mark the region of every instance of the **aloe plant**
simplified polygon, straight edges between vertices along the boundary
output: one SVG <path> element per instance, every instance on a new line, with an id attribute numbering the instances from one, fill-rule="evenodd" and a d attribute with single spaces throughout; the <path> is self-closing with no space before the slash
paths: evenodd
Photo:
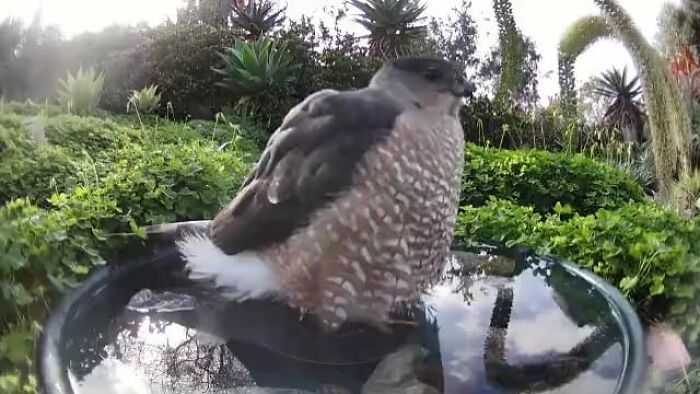
<path id="1" fill-rule="evenodd" d="M 232 13 L 231 22 L 233 25 L 246 31 L 249 39 L 256 40 L 267 32 L 284 22 L 286 7 L 275 9 L 274 4 L 271 0 L 248 0 L 246 1 L 232 1 Z"/>
<path id="2" fill-rule="evenodd" d="M 293 71 L 299 66 L 292 63 L 291 58 L 284 47 L 279 47 L 271 40 L 267 38 L 261 38 L 251 42 L 237 40 L 231 48 L 226 49 L 224 53 L 219 53 L 224 63 L 224 68 L 212 68 L 213 71 L 223 76 L 223 80 L 216 84 L 230 90 L 240 97 L 248 97 L 257 96 L 283 87 L 294 79 Z"/>
<path id="3" fill-rule="evenodd" d="M 98 73 L 92 68 L 85 71 L 81 67 L 74 76 L 69 70 L 66 77 L 59 81 L 58 99 L 61 104 L 68 112 L 80 115 L 85 115 L 93 113 L 96 109 L 100 101 L 103 90 L 105 78 L 103 73 Z"/>
<path id="4" fill-rule="evenodd" d="M 131 95 L 127 103 L 127 112 L 129 112 L 132 108 L 141 113 L 151 113 L 159 108 L 161 99 L 161 94 L 157 92 L 158 87 L 155 85 L 151 85 L 139 90 L 134 90 Z"/>
<path id="5" fill-rule="evenodd" d="M 396 57 L 409 53 L 412 45 L 426 36 L 428 28 L 420 23 L 427 6 L 416 0 L 350 0 L 349 4 L 361 12 L 355 20 L 369 31 L 370 50 L 375 56 L 390 57 Z"/>

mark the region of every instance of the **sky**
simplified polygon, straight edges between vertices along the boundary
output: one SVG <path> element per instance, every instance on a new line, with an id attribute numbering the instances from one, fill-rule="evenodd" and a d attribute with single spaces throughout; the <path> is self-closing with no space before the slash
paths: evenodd
<path id="1" fill-rule="evenodd" d="M 176 9 L 184 0 L 0 0 L 0 19 L 11 16 L 30 21 L 37 9 L 42 8 L 42 17 L 45 24 L 58 25 L 67 37 L 85 31 L 96 31 L 113 23 L 132 24 L 144 21 L 153 25 L 175 16 Z M 568 26 L 579 17 L 600 13 L 592 0 L 512 0 L 516 22 L 523 33 L 533 39 L 542 58 L 540 65 L 540 91 L 544 100 L 558 92 L 557 73 L 557 43 Z M 576 65 L 578 85 L 593 76 L 614 66 L 634 68 L 631 58 L 620 44 L 607 40 L 596 44 L 580 57 Z M 664 3 L 677 3 L 681 0 L 619 0 L 620 4 L 627 10 L 648 40 L 654 41 L 658 31 L 657 18 Z M 485 55 L 497 39 L 497 31 L 492 9 L 492 0 L 472 0 L 472 8 L 480 36 L 477 45 L 479 54 Z M 342 4 L 343 0 L 288 0 L 288 16 L 293 19 L 303 14 L 316 16 L 323 15 L 324 6 Z M 427 0 L 429 16 L 446 16 L 456 0 Z"/>

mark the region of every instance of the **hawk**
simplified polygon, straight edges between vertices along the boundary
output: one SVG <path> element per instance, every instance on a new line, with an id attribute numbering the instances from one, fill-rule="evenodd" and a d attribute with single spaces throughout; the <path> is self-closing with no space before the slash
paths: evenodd
<path id="1" fill-rule="evenodd" d="M 474 88 L 449 62 L 433 57 L 404 57 L 384 64 L 375 74 L 366 88 L 350 91 L 323 90 L 312 94 L 291 110 L 271 137 L 261 157 L 231 203 L 216 215 L 205 233 L 185 235 L 176 242 L 190 278 L 209 282 L 230 300 L 269 298 L 284 301 L 290 306 L 317 316 L 322 328 L 335 332 L 346 320 L 384 327 L 390 313 L 398 303 L 414 300 L 442 267 L 448 255 L 457 214 L 463 164 L 464 136 L 458 117 L 459 110 Z"/>

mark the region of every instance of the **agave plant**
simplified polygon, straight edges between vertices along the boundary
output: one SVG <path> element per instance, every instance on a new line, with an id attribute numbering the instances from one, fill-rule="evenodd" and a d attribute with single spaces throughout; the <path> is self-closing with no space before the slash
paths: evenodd
<path id="1" fill-rule="evenodd" d="M 103 91 L 104 82 L 105 78 L 103 73 L 97 73 L 93 68 L 84 71 L 81 66 L 75 76 L 69 71 L 65 79 L 59 81 L 58 99 L 61 104 L 68 112 L 83 115 L 89 114 L 94 112 L 98 105 Z"/>
<path id="2" fill-rule="evenodd" d="M 284 47 L 277 47 L 271 39 L 261 38 L 255 41 L 249 42 L 237 40 L 233 47 L 229 48 L 223 53 L 218 53 L 224 62 L 224 67 L 219 69 L 213 67 L 213 71 L 223 76 L 223 81 L 216 84 L 231 90 L 239 97 L 248 97 L 257 96 L 275 89 L 281 88 L 293 80 L 293 71 L 297 68 L 297 64 L 293 64 Z"/>
<path id="3" fill-rule="evenodd" d="M 130 112 L 131 108 L 134 108 L 137 112 L 144 113 L 151 113 L 160 107 L 161 94 L 157 92 L 158 87 L 155 85 L 151 85 L 139 90 L 134 90 L 131 95 L 127 103 L 127 112 Z"/>
<path id="4" fill-rule="evenodd" d="M 595 87 L 593 91 L 596 94 L 608 98 L 611 102 L 606 111 L 604 117 L 604 121 L 608 127 L 616 127 L 622 132 L 623 140 L 629 143 L 641 143 L 645 116 L 639 99 L 643 92 L 639 82 L 639 77 L 635 77 L 628 81 L 627 71 L 625 67 L 621 72 L 618 68 L 613 68 L 594 79 Z"/>
<path id="5" fill-rule="evenodd" d="M 231 22 L 233 26 L 238 27 L 244 30 L 248 33 L 247 38 L 249 39 L 256 40 L 267 32 L 273 29 L 284 21 L 286 8 L 275 9 L 274 3 L 270 0 L 249 0 L 245 1 L 239 0 L 234 0 L 232 4 L 232 13 Z"/>
<path id="6" fill-rule="evenodd" d="M 355 20 L 369 31 L 370 50 L 375 55 L 386 57 L 396 57 L 410 52 L 411 45 L 427 35 L 427 26 L 419 24 L 426 9 L 426 5 L 421 3 L 417 0 L 349 0 L 350 4 L 360 11 L 360 15 Z"/>

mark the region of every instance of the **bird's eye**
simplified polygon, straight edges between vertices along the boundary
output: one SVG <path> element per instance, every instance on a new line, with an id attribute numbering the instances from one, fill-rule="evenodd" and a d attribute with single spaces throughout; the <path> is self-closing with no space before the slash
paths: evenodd
<path id="1" fill-rule="evenodd" d="M 432 81 L 436 81 L 442 78 L 442 73 L 440 69 L 430 67 L 424 74 L 424 76 L 427 80 Z"/>

